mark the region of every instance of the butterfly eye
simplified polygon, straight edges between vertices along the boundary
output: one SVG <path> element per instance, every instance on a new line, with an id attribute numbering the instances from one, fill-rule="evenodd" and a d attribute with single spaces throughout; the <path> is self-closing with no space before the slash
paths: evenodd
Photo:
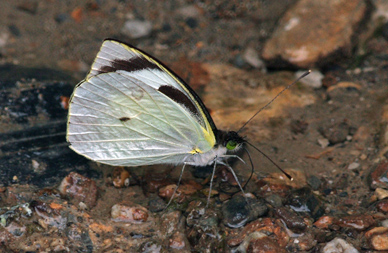
<path id="1" fill-rule="evenodd" d="M 237 144 L 237 142 L 232 140 L 229 140 L 226 145 L 226 148 L 229 150 L 234 150 L 236 148 Z"/>

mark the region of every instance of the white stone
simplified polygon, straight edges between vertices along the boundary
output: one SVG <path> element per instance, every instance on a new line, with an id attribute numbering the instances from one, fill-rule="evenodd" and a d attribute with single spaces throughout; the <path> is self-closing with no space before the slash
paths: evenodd
<path id="1" fill-rule="evenodd" d="M 152 29 L 152 25 L 151 22 L 147 21 L 135 20 L 130 20 L 126 21 L 121 31 L 124 34 L 128 36 L 133 39 L 136 39 L 147 36 L 151 33 Z"/>
<path id="2" fill-rule="evenodd" d="M 311 87 L 315 89 L 321 88 L 322 86 L 322 80 L 324 77 L 324 76 L 320 71 L 316 70 L 312 70 L 311 73 L 302 79 L 301 78 L 300 82 L 309 87 Z M 297 78 L 299 77 L 307 71 L 302 70 L 304 71 L 298 71 L 294 74 Z"/>
<path id="3" fill-rule="evenodd" d="M 318 144 L 323 148 L 326 148 L 329 144 L 329 140 L 325 138 L 321 138 L 317 140 Z"/>
<path id="4" fill-rule="evenodd" d="M 254 48 L 250 47 L 246 48 L 243 54 L 243 58 L 247 63 L 255 68 L 265 68 L 265 65 L 263 61 L 259 58 L 259 54 L 258 53 Z"/>
<path id="5" fill-rule="evenodd" d="M 323 253 L 358 253 L 359 251 L 350 244 L 344 240 L 340 238 L 336 238 L 329 242 L 328 242 L 322 250 Z"/>
<path id="6" fill-rule="evenodd" d="M 360 164 L 356 162 L 352 162 L 354 163 L 349 164 L 348 168 L 349 170 L 353 170 L 359 167 L 360 165 Z"/>

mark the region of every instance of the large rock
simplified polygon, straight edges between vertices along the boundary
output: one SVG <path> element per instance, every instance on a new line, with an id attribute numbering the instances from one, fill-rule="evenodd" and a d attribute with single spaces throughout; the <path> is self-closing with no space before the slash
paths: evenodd
<path id="1" fill-rule="evenodd" d="M 306 0 L 301 0 L 296 5 L 289 9 L 281 19 L 277 28 L 265 45 L 262 52 L 262 58 L 267 61 L 269 67 L 281 67 L 289 65 L 295 66 L 301 68 L 309 68 L 323 65 L 336 58 L 342 55 L 347 56 L 351 54 L 352 48 L 355 42 L 354 37 L 359 30 L 360 25 L 366 16 L 368 9 L 366 3 L 362 0 L 349 1 L 345 0 L 330 0 L 326 1 Z"/>

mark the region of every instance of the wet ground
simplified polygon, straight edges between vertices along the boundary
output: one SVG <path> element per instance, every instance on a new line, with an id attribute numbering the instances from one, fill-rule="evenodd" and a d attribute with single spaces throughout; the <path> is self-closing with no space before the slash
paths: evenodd
<path id="1" fill-rule="evenodd" d="M 388 249 L 387 213 L 388 209 L 387 117 L 388 41 L 386 20 L 388 10 L 383 1 L 354 1 L 357 5 L 335 6 L 336 10 L 353 15 L 341 18 L 315 14 L 307 23 L 308 31 L 291 17 L 297 13 L 317 13 L 328 11 L 307 1 L 293 1 L 42 1 L 2 1 L 0 11 L 0 246 L 2 252 L 237 252 L 363 252 Z M 237 130 L 255 113 L 301 74 L 296 71 L 312 68 L 314 72 L 285 92 L 248 124 L 242 133 L 248 141 L 261 150 L 295 179 L 290 182 L 272 163 L 253 148 L 249 148 L 254 166 L 254 173 L 242 196 L 231 173 L 221 165 L 218 169 L 209 205 L 206 209 L 211 168 L 190 168 L 185 172 L 177 197 L 168 208 L 164 209 L 177 183 L 181 167 L 155 166 L 140 168 L 115 168 L 89 161 L 70 150 L 65 140 L 68 99 L 74 87 L 86 74 L 104 38 L 115 38 L 132 44 L 163 61 L 191 85 L 204 101 L 219 129 Z M 346 42 L 332 39 L 322 46 L 317 58 L 298 61 L 306 53 L 291 47 L 302 43 L 307 51 L 315 39 L 324 40 L 326 32 L 333 38 L 340 33 Z M 282 24 L 291 24 L 306 32 L 298 38 L 289 35 L 290 48 L 280 43 Z M 230 161 L 244 185 L 251 173 L 250 168 L 237 161 Z M 271 56 L 272 42 L 287 53 Z M 240 156 L 249 162 L 247 153 Z M 315 27 L 316 22 L 322 25 L 322 30 Z"/>

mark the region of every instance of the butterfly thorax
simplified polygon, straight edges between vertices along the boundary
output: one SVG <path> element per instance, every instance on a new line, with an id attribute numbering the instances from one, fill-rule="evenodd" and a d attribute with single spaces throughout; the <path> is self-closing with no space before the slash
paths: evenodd
<path id="1" fill-rule="evenodd" d="M 234 153 L 238 151 L 242 146 L 245 140 L 234 131 L 221 131 L 217 130 L 217 140 L 216 144 L 212 149 L 207 152 L 194 154 L 190 156 L 186 160 L 186 164 L 194 164 L 197 166 L 204 166 L 213 164 L 217 161 L 225 161 L 227 157 L 228 153 Z"/>

